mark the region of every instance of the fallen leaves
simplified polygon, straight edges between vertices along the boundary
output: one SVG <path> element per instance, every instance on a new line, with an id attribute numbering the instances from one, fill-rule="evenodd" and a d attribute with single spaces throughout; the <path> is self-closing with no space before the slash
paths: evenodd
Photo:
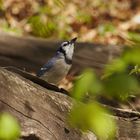
<path id="1" fill-rule="evenodd" d="M 0 30 L 9 32 L 13 32 L 19 35 L 30 35 L 42 37 L 53 38 L 61 38 L 66 39 L 70 38 L 74 36 L 78 36 L 79 41 L 85 41 L 106 44 L 123 44 L 128 43 L 128 35 L 129 31 L 139 33 L 140 26 L 140 5 L 139 0 L 131 1 L 133 0 L 110 0 L 110 2 L 103 0 L 86 0 L 82 2 L 79 0 L 74 1 L 60 0 L 40 0 L 36 1 L 32 0 L 26 0 L 22 1 L 18 0 L 5 0 L 7 1 L 2 0 L 1 6 L 1 10 L 4 14 L 0 20 L 0 26 L 1 24 Z M 39 16 L 41 27 L 37 28 L 36 27 L 37 22 L 28 23 L 28 19 Z M 52 30 L 52 25 L 55 25 Z M 43 19 L 40 17 L 44 17 Z"/>

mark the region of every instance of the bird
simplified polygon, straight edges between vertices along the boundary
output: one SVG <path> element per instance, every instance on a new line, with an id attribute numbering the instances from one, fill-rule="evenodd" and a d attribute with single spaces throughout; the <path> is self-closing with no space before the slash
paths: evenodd
<path id="1" fill-rule="evenodd" d="M 62 42 L 60 46 L 58 48 L 54 56 L 55 57 L 53 57 L 45 64 L 40 69 L 37 73 L 37 76 L 42 79 L 49 83 L 57 85 L 68 73 L 72 65 L 72 60 L 74 52 L 75 44 L 75 43 L 77 39 L 77 37 L 74 38 L 69 41 L 66 41 Z"/>

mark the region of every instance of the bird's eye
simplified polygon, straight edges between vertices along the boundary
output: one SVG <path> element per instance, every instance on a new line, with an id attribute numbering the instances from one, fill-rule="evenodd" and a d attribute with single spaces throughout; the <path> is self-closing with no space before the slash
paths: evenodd
<path id="1" fill-rule="evenodd" d="M 65 46 L 68 44 L 66 43 L 64 44 L 62 45 Z"/>
<path id="2" fill-rule="evenodd" d="M 63 41 L 62 46 L 64 46 L 68 45 L 68 42 L 64 42 Z"/>
<path id="3" fill-rule="evenodd" d="M 68 45 L 66 44 L 62 45 L 64 46 Z"/>

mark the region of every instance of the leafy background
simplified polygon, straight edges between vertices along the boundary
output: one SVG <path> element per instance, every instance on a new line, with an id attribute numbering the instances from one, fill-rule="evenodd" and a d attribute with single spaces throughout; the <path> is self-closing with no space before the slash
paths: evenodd
<path id="1" fill-rule="evenodd" d="M 138 39 L 140 30 L 140 4 L 139 0 L 109 0 L 111 1 L 105 0 L 85 0 L 81 2 L 80 0 L 74 0 L 70 1 L 66 0 L 23 0 L 25 1 L 17 0 L 0 0 L 0 30 L 13 34 L 20 35 L 25 35 L 41 37 L 45 38 L 58 39 L 68 39 L 72 37 L 78 36 L 79 41 L 88 41 L 97 43 L 110 44 L 120 44 L 129 43 L 129 38 L 134 38 Z"/>

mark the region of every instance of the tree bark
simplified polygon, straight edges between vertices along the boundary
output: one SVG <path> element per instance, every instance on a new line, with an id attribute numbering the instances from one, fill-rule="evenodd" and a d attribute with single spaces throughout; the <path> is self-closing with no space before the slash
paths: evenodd
<path id="1" fill-rule="evenodd" d="M 48 90 L 24 78 L 19 75 L 13 73 L 1 68 L 0 71 L 0 109 L 1 111 L 5 111 L 10 113 L 16 117 L 20 123 L 22 130 L 22 134 L 21 139 L 28 140 L 32 139 L 33 137 L 33 140 L 76 140 L 81 139 L 86 140 L 90 140 L 91 137 L 94 140 L 96 139 L 94 135 L 93 134 L 87 135 L 89 134 L 82 135 L 82 133 L 78 130 L 69 127 L 66 120 L 68 112 L 69 112 L 72 105 L 72 100 L 67 96 L 60 93 L 54 91 Z"/>
<path id="2" fill-rule="evenodd" d="M 52 90 L 49 90 L 15 73 L 5 70 L 7 69 L 0 68 L 0 111 L 5 111 L 10 113 L 17 118 L 20 123 L 22 132 L 21 140 L 97 140 L 96 136 L 92 132 L 82 134 L 79 130 L 70 127 L 66 119 L 69 112 L 72 106 L 72 99 L 66 95 L 62 94 L 61 92 L 57 92 Z M 140 119 L 140 114 L 136 112 L 127 111 L 121 110 L 114 108 L 108 108 L 114 112 L 114 116 L 111 116 L 116 119 L 118 127 L 118 132 L 117 130 L 116 138 L 120 140 L 125 140 L 129 139 L 138 140 L 140 136 L 140 122 L 139 117 Z"/>

